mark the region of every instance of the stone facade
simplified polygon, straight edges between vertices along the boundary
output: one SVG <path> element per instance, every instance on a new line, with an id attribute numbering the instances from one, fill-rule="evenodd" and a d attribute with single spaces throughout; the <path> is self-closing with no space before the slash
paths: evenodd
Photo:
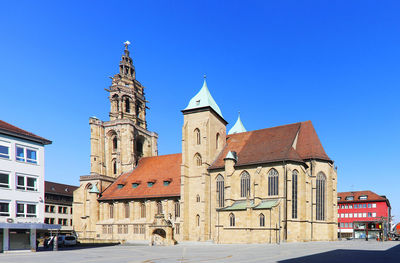
<path id="1" fill-rule="evenodd" d="M 172 244 L 183 241 L 204 241 L 211 240 L 217 243 L 267 243 L 324 240 L 335 240 L 337 231 L 337 192 L 337 173 L 332 161 L 325 153 L 311 122 L 303 122 L 250 132 L 246 132 L 240 119 L 227 135 L 226 128 L 227 123 L 208 89 L 205 80 L 202 88 L 183 111 L 182 154 L 157 156 L 157 134 L 147 130 L 145 100 L 142 86 L 135 80 L 135 71 L 127 47 L 120 63 L 120 73 L 114 76 L 110 90 L 110 121 L 106 122 L 90 117 L 91 139 L 91 175 L 81 177 L 81 185 L 74 193 L 74 227 L 81 241 L 125 241 L 140 240 L 155 244 Z"/>

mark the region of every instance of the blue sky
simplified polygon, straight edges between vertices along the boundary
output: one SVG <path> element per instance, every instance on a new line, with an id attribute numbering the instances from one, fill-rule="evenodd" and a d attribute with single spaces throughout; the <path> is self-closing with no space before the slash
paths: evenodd
<path id="1" fill-rule="evenodd" d="M 180 152 L 182 110 L 201 87 L 204 73 L 207 74 L 208 86 L 228 123 L 228 129 L 234 124 L 239 110 L 246 129 L 251 130 L 308 120 L 312 121 L 327 153 L 338 166 L 338 191 L 371 190 L 390 198 L 396 221 L 400 221 L 400 202 L 398 183 L 400 112 L 398 103 L 400 80 L 400 6 L 398 1 L 220 1 L 2 1 L 0 5 L 0 86 L 1 92 L 0 119 L 52 140 L 53 144 L 46 147 L 46 180 L 78 185 L 80 176 L 90 172 L 89 156 L 90 152 L 88 117 L 95 116 L 108 121 L 109 103 L 105 89 L 110 85 L 109 76 L 116 74 L 125 39 L 131 41 L 131 53 L 137 72 L 137 78 L 145 87 L 150 109 L 147 115 L 149 129 L 159 133 L 159 153 L 163 154 Z"/>

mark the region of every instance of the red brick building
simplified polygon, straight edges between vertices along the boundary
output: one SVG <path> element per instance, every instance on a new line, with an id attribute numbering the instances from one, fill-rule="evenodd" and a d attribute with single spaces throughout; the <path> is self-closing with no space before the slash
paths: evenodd
<path id="1" fill-rule="evenodd" d="M 380 234 L 385 235 L 390 228 L 391 207 L 388 199 L 384 196 L 379 195 L 371 191 L 356 191 L 352 192 L 342 192 L 338 193 L 338 233 L 339 237 L 366 238 L 367 235 L 370 238 L 377 238 Z"/>

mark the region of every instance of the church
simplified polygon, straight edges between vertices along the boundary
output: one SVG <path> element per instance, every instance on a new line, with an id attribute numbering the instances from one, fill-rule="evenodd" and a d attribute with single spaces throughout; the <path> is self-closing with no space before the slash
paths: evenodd
<path id="1" fill-rule="evenodd" d="M 182 153 L 163 155 L 158 155 L 158 134 L 147 129 L 145 88 L 136 78 L 136 71 L 126 41 L 124 53 L 119 64 L 119 73 L 114 76 L 108 90 L 110 103 L 109 121 L 103 121 L 93 117 L 89 118 L 91 150 L 90 160 L 91 166 L 90 175 L 80 176 L 80 187 L 74 191 L 73 216 L 74 228 L 81 242 L 148 242 L 152 245 L 171 245 L 184 241 L 211 241 L 215 243 L 268 243 L 337 240 L 337 170 L 325 151 L 311 122 L 307 121 L 251 131 L 246 130 L 239 116 L 234 126 L 227 132 L 227 124 L 218 105 L 211 95 L 205 79 L 202 87 L 182 111 L 183 118 L 182 133 Z"/>

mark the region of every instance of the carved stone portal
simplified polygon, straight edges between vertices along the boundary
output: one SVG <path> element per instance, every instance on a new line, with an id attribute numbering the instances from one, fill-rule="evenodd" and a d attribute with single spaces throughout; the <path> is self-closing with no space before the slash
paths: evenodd
<path id="1" fill-rule="evenodd" d="M 149 226 L 151 235 L 150 236 L 150 246 L 159 245 L 163 246 L 168 245 L 174 245 L 177 243 L 173 236 L 173 227 L 171 222 L 166 220 L 165 221 L 164 214 L 156 214 L 153 223 Z"/>

